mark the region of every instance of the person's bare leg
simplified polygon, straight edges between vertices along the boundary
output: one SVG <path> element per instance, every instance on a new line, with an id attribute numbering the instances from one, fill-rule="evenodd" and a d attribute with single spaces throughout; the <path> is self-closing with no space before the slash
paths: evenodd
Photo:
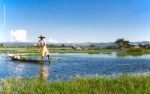
<path id="1" fill-rule="evenodd" d="M 49 65 L 50 63 L 50 55 L 48 55 Z"/>
<path id="2" fill-rule="evenodd" d="M 41 56 L 40 64 L 41 63 L 43 63 L 43 56 Z"/>

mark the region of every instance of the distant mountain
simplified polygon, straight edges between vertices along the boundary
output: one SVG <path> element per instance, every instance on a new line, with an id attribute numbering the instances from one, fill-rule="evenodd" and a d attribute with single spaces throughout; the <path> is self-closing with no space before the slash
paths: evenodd
<path id="1" fill-rule="evenodd" d="M 150 42 L 148 41 L 144 41 L 140 42 L 130 42 L 132 43 L 144 45 L 146 44 L 150 44 Z"/>
<path id="2" fill-rule="evenodd" d="M 92 45 L 104 47 L 107 46 L 111 46 L 115 45 L 114 42 L 99 43 L 88 42 L 84 42 L 86 43 L 48 43 L 48 45 L 62 45 L 63 44 L 67 46 L 88 46 Z M 33 42 L 0 42 L 0 44 L 3 44 L 5 46 L 31 46 L 35 43 Z M 148 41 L 144 41 L 140 42 L 132 42 L 130 43 L 136 44 L 140 44 L 145 45 L 146 44 L 150 44 L 150 42 Z"/>
<path id="3" fill-rule="evenodd" d="M 30 46 L 34 44 L 30 42 L 1 42 L 0 44 L 3 44 L 5 46 Z"/>

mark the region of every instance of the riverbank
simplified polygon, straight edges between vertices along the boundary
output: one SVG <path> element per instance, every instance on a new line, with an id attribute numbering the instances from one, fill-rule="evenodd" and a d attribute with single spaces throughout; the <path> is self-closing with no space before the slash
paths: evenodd
<path id="1" fill-rule="evenodd" d="M 87 49 L 82 50 L 64 49 L 65 48 L 57 49 L 58 48 L 54 49 L 55 48 L 51 49 L 48 51 L 52 54 L 58 54 L 56 53 L 61 54 L 92 54 L 90 55 L 95 54 L 99 55 L 98 54 L 112 55 L 113 52 L 116 52 L 116 55 L 120 57 L 129 56 L 139 56 L 146 55 L 150 54 L 150 50 L 146 49 L 138 48 L 132 48 L 123 50 L 115 49 L 103 49 L 99 50 L 89 49 L 91 50 Z M 28 48 L 23 47 L 21 48 L 0 48 L 0 53 L 4 53 L 8 52 L 12 53 L 17 54 L 28 56 L 39 56 L 39 49 L 37 48 L 30 48 L 32 47 Z"/>
<path id="2" fill-rule="evenodd" d="M 118 56 L 139 56 L 146 55 L 150 54 L 150 50 L 140 49 L 142 48 L 138 48 L 134 49 L 129 49 L 122 51 L 118 52 L 117 55 Z"/>
<path id="3" fill-rule="evenodd" d="M 55 53 L 62 54 L 69 54 L 67 53 L 72 54 L 106 54 L 111 55 L 112 54 L 112 50 L 63 50 L 57 49 L 59 50 L 54 49 L 56 50 L 49 50 L 50 53 L 54 53 L 55 55 Z M 35 48 L 36 49 L 31 48 L 27 49 L 28 48 L 12 48 L 14 49 L 10 48 L 0 48 L 0 53 L 4 53 L 8 52 L 12 53 L 17 54 L 28 56 L 39 56 L 39 49 Z"/>
<path id="4" fill-rule="evenodd" d="M 38 79 L 28 79 L 14 78 L 2 80 L 1 85 L 2 93 L 7 94 L 50 94 L 48 93 L 55 94 L 148 94 L 150 91 L 149 86 L 150 88 L 150 76 L 136 75 L 137 76 L 129 75 L 121 75 L 123 76 L 115 77 L 102 77 L 98 76 L 90 77 L 78 77 L 68 81 L 63 81 L 59 80 L 51 82 L 43 81 L 42 81 Z"/>

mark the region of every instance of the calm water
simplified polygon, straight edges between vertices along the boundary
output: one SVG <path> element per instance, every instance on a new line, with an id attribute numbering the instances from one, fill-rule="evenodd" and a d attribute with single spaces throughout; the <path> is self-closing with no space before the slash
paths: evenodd
<path id="1" fill-rule="evenodd" d="M 108 56 L 110 55 L 97 55 L 69 54 L 52 54 L 54 55 L 50 55 L 55 59 L 53 60 L 52 60 L 50 66 L 47 61 L 44 65 L 31 63 L 24 62 L 20 62 L 12 61 L 8 58 L 5 57 L 1 55 L 0 58 L 0 78 L 3 78 L 13 76 L 17 76 L 26 77 L 31 76 L 35 77 L 36 76 L 47 75 L 49 80 L 62 79 L 64 80 L 69 79 L 78 75 L 82 76 L 85 75 L 94 75 L 111 76 L 126 73 L 149 73 L 150 69 L 150 56 L 130 57 L 117 57 L 114 55 Z"/>

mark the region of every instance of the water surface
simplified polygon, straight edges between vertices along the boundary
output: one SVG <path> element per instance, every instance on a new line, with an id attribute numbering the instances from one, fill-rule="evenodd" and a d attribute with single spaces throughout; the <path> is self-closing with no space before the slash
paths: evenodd
<path id="1" fill-rule="evenodd" d="M 150 67 L 150 57 L 149 55 L 136 57 L 131 57 L 133 56 L 127 57 L 118 57 L 114 55 L 116 54 L 110 55 L 97 55 L 79 54 L 52 54 L 51 56 L 53 59 L 50 65 L 46 61 L 43 65 L 39 64 L 32 63 L 26 62 L 20 62 L 12 61 L 8 58 L 4 57 L 2 54 L 0 57 L 0 78 L 11 77 L 13 76 L 30 77 L 40 76 L 44 74 L 42 73 L 46 73 L 43 75 L 47 75 L 49 80 L 63 79 L 64 80 L 69 79 L 78 75 L 82 76 L 93 75 L 111 76 L 120 74 L 131 73 L 149 73 Z M 47 59 L 46 56 L 45 59 Z M 34 57 L 37 58 L 39 57 Z"/>

